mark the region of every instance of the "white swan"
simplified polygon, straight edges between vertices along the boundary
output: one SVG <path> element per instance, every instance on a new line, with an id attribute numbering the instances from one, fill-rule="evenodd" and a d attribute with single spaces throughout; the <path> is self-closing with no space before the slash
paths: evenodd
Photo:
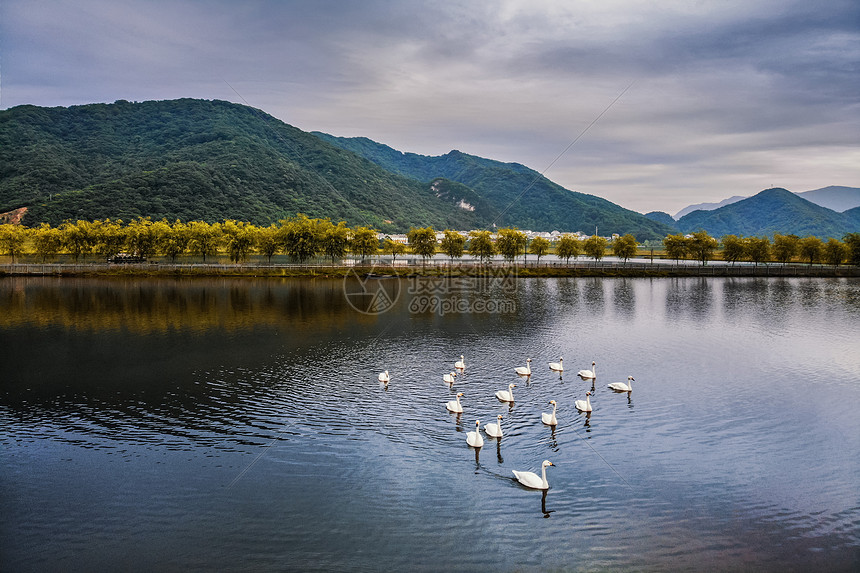
<path id="1" fill-rule="evenodd" d="M 634 380 L 633 376 L 628 376 L 627 380 L 629 380 L 627 384 L 619 382 L 609 384 L 607 387 L 615 391 L 622 392 L 628 392 L 632 391 L 632 384 L 629 383 Z"/>
<path id="2" fill-rule="evenodd" d="M 389 382 L 389 372 L 386 370 L 378 375 L 378 380 L 385 383 Z"/>
<path id="3" fill-rule="evenodd" d="M 462 413 L 463 409 L 459 399 L 464 395 L 462 392 L 456 393 L 456 400 L 452 401 L 448 401 L 446 404 L 446 409 L 451 412 L 458 413 Z"/>
<path id="4" fill-rule="evenodd" d="M 445 374 L 443 377 L 444 382 L 448 383 L 449 384 L 453 384 L 455 381 L 455 377 L 458 375 L 454 372 L 449 373 L 451 374 Z"/>
<path id="5" fill-rule="evenodd" d="M 548 402 L 553 405 L 553 409 L 552 413 L 542 413 L 541 417 L 543 424 L 553 426 L 557 425 L 556 411 L 557 405 L 555 399 Z"/>
<path id="6" fill-rule="evenodd" d="M 494 394 L 500 401 L 507 402 L 514 402 L 514 399 L 512 391 L 513 388 L 516 387 L 516 384 L 509 384 L 508 391 L 498 391 Z"/>
<path id="7" fill-rule="evenodd" d="M 476 419 L 476 427 L 475 431 L 468 432 L 466 440 L 468 445 L 472 447 L 479 448 L 483 446 L 484 442 L 482 437 L 479 431 L 480 421 Z"/>
<path id="8" fill-rule="evenodd" d="M 498 423 L 492 423 L 486 424 L 484 429 L 487 434 L 492 437 L 499 438 L 503 436 L 501 425 L 502 415 L 497 415 Z"/>
<path id="9" fill-rule="evenodd" d="M 592 370 L 580 370 L 577 374 L 579 377 L 587 379 L 592 379 L 596 378 L 596 363 L 592 361 Z"/>
<path id="10" fill-rule="evenodd" d="M 549 488 L 548 482 L 546 476 L 546 467 L 554 465 L 551 461 L 545 460 L 542 464 L 541 477 L 532 472 L 525 472 L 512 470 L 517 480 L 523 485 L 530 488 L 542 490 L 545 490 Z"/>
<path id="11" fill-rule="evenodd" d="M 559 372 L 563 372 L 563 359 L 561 356 L 556 364 L 555 362 L 550 362 L 549 365 L 549 369 L 555 371 Z"/>
<path id="12" fill-rule="evenodd" d="M 455 369 L 457 369 L 464 370 L 465 368 L 464 356 L 462 354 L 459 361 L 456 361 L 454 365 Z"/>
<path id="13" fill-rule="evenodd" d="M 526 362 L 527 363 L 525 367 L 516 367 L 515 370 L 518 375 L 525 376 L 530 376 L 531 372 L 530 366 L 531 358 L 528 358 Z"/>
<path id="14" fill-rule="evenodd" d="M 592 412 L 592 406 L 590 402 L 590 396 L 593 394 L 590 392 L 586 392 L 586 400 L 579 400 L 575 401 L 575 406 L 578 410 L 586 412 Z"/>

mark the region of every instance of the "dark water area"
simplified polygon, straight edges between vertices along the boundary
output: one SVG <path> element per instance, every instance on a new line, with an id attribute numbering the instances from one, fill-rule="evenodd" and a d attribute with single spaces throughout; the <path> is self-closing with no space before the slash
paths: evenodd
<path id="1" fill-rule="evenodd" d="M 857 571 L 860 560 L 860 280 L 783 278 L 598 279 L 594 278 L 526 279 L 477 284 L 469 280 L 383 279 L 364 284 L 352 279 L 190 279 L 0 278 L 0 571 L 222 570 L 327 571 L 417 570 L 576 571 Z M 551 460 L 548 492 L 527 489 L 514 481 L 512 470 L 538 472 L 543 459 Z M 466 444 L 466 433 L 501 416 L 504 436 L 475 449 Z M 442 380 L 462 353 L 467 365 L 451 387 Z M 550 399 L 558 403 L 556 427 L 540 422 Z M 514 404 L 499 402 L 494 393 L 516 383 Z M 634 375 L 631 393 L 614 393 L 606 384 L 625 381 Z M 464 392 L 462 415 L 445 410 L 457 392 Z M 532 376 L 519 378 L 513 370 L 531 358 Z M 590 414 L 574 408 L 594 388 Z M 594 361 L 595 382 L 575 376 Z M 548 369 L 563 356 L 563 375 Z M 391 373 L 388 385 L 376 380 L 384 369 Z"/>

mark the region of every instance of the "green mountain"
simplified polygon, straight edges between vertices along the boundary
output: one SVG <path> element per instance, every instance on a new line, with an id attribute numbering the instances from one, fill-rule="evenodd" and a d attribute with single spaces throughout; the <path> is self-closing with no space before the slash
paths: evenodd
<path id="1" fill-rule="evenodd" d="M 23 223 L 30 226 L 45 222 L 56 226 L 67 220 L 155 218 L 214 221 L 235 219 L 263 225 L 300 213 L 395 232 L 421 226 L 462 230 L 510 226 L 528 229 L 633 234 L 640 240 L 659 239 L 675 231 L 662 216 L 654 220 L 595 196 L 569 191 L 522 165 L 490 160 L 454 151 L 436 158 L 401 152 L 365 138 L 343 138 L 301 131 L 259 110 L 229 102 L 185 99 L 134 103 L 125 101 L 50 109 L 27 105 L 0 111 L 0 213 L 26 206 Z M 855 208 L 839 214 L 782 189 L 772 189 L 720 209 L 690 213 L 677 222 L 677 229 L 688 231 L 703 229 L 716 236 L 732 233 L 745 236 L 787 233 L 841 238 L 846 232 L 860 232 L 860 213 Z"/>
<path id="2" fill-rule="evenodd" d="M 492 220 L 498 227 L 515 226 L 524 229 L 573 232 L 594 233 L 596 227 L 601 235 L 632 233 L 638 240 L 661 239 L 675 230 L 670 227 L 595 196 L 570 191 L 544 177 L 537 172 L 518 163 L 505 163 L 466 154 L 456 150 L 441 156 L 424 156 L 411 153 L 404 153 L 366 138 L 341 138 L 318 132 L 311 132 L 324 140 L 360 155 L 390 171 L 422 181 L 430 181 L 440 177 L 466 185 L 489 203 L 495 215 Z"/>
<path id="3" fill-rule="evenodd" d="M 388 232 L 407 230 L 410 226 L 462 229 L 485 227 L 493 213 L 469 189 L 440 183 L 421 182 L 387 171 L 372 162 L 286 124 L 257 109 L 221 101 L 181 100 L 132 103 L 126 101 L 61 108 L 22 106 L 0 111 L 0 212 L 28 206 L 23 223 L 31 226 L 44 221 L 58 226 L 63 220 L 117 218 L 127 221 L 136 217 L 215 221 L 236 219 L 264 225 L 302 212 L 310 216 L 344 220 L 351 225 L 369 225 Z"/>
<path id="4" fill-rule="evenodd" d="M 677 220 L 677 226 L 683 233 L 704 230 L 716 237 L 732 234 L 740 236 L 771 236 L 775 233 L 803 236 L 813 235 L 825 239 L 830 237 L 841 238 L 847 233 L 860 231 L 860 226 L 850 212 L 839 213 L 808 201 L 796 194 L 781 188 L 773 188 L 762 191 L 754 196 L 714 210 L 696 210 Z"/>
<path id="5" fill-rule="evenodd" d="M 860 231 L 860 207 L 857 207 L 850 209 L 843 212 L 842 215 L 847 219 L 854 230 L 851 232 L 856 232 Z"/>
<path id="6" fill-rule="evenodd" d="M 675 229 L 676 222 L 674 218 L 666 212 L 660 211 L 653 211 L 645 214 L 648 219 L 662 223 Z"/>

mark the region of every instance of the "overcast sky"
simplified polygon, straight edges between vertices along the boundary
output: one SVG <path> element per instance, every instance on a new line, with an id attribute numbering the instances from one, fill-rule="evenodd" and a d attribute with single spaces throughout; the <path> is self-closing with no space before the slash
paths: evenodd
<path id="1" fill-rule="evenodd" d="M 799 192 L 831 185 L 860 186 L 860 3 L 856 0 L 767 0 L 423 1 L 233 1 L 1 0 L 0 5 L 0 109 L 21 105 L 64 106 L 125 99 L 135 101 L 191 97 L 247 103 L 305 131 L 317 130 L 340 136 L 365 136 L 403 151 L 439 156 L 453 149 L 493 159 L 525 164 L 572 190 L 596 195 L 638 212 L 661 210 L 673 214 L 688 204 L 754 194 L 773 185 Z"/>

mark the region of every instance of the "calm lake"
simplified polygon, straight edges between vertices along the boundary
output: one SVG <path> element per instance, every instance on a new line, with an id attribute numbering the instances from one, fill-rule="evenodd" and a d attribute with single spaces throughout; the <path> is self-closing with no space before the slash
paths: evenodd
<path id="1" fill-rule="evenodd" d="M 237 571 L 858 571 L 860 555 L 860 279 L 610 279 L 590 278 L 506 280 L 500 280 L 204 279 L 0 278 L 0 571 L 228 570 Z M 549 460 L 547 493 L 522 487 L 513 478 L 512 469 L 539 472 L 542 460 Z M 466 433 L 500 415 L 504 437 L 469 448 Z M 597 362 L 591 414 L 575 410 L 593 385 L 575 374 Z M 467 367 L 451 387 L 442 380 L 462 354 Z M 558 403 L 556 428 L 541 423 L 550 399 Z M 634 376 L 632 393 L 613 393 L 606 384 L 625 381 Z M 461 391 L 464 414 L 450 414 L 444 405 Z M 513 406 L 493 396 L 515 382 Z M 514 374 L 532 357 L 530 378 Z M 564 375 L 548 370 L 563 356 Z M 387 386 L 376 379 L 386 369 L 391 375 Z"/>

